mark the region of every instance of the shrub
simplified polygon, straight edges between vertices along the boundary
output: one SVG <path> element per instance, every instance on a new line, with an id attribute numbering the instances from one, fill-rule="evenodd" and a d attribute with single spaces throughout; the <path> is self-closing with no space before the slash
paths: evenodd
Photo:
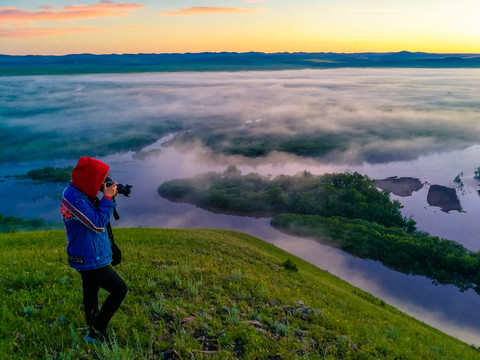
<path id="1" fill-rule="evenodd" d="M 294 272 L 298 272 L 298 268 L 296 264 L 290 259 L 288 259 L 282 263 L 282 266 L 288 271 Z"/>

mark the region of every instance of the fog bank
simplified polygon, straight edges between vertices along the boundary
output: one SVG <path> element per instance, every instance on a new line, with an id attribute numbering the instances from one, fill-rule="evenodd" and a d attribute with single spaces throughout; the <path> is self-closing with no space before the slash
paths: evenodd
<path id="1" fill-rule="evenodd" d="M 331 161 L 357 164 L 362 162 L 377 163 L 414 159 L 421 155 L 464 148 L 480 142 L 480 104 L 477 99 L 480 88 L 480 69 L 332 69 L 328 70 L 307 70 L 227 73 L 172 73 L 113 75 L 3 77 L 0 86 L 0 128 L 3 132 L 1 150 L 5 154 L 0 161 L 22 161 L 34 157 L 55 158 L 62 154 L 75 158 L 81 151 L 93 153 L 112 153 L 121 150 L 138 149 L 154 142 L 168 133 L 189 133 L 187 140 L 178 138 L 174 143 L 202 142 L 218 152 L 243 144 L 272 142 L 273 151 L 279 140 L 294 150 L 302 147 L 302 139 L 310 139 L 312 146 L 321 146 L 319 142 L 329 140 L 326 150 L 315 155 Z"/>

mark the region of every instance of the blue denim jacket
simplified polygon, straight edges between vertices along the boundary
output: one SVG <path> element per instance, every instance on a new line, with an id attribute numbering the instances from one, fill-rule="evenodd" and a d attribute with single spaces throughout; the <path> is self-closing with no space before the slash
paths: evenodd
<path id="1" fill-rule="evenodd" d="M 67 208 L 62 203 L 61 211 L 65 226 L 67 242 L 68 261 L 70 266 L 79 271 L 96 269 L 110 264 L 112 260 L 112 256 L 111 247 L 106 227 L 110 220 L 116 203 L 105 198 L 100 201 L 98 209 L 88 197 L 71 184 L 64 191 L 63 198 L 87 219 L 92 223 L 92 228 L 88 227 L 81 221 Z"/>

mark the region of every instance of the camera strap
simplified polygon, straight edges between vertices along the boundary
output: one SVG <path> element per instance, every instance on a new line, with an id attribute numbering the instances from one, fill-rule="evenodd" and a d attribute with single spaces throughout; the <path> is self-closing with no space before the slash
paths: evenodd
<path id="1" fill-rule="evenodd" d="M 120 217 L 116 209 L 116 207 L 114 207 L 113 211 L 113 215 L 115 219 L 115 220 L 119 220 L 120 218 Z"/>
<path id="2" fill-rule="evenodd" d="M 108 232 L 108 237 L 112 246 L 116 245 L 114 239 L 114 237 L 110 221 L 109 221 L 106 226 L 107 234 Z M 100 200 L 97 196 L 95 199 L 90 199 L 93 203 L 97 209 L 99 208 Z M 117 221 L 119 217 L 117 212 L 116 211 L 116 207 L 114 207 L 113 210 L 113 214 L 116 220 L 117 218 Z M 112 201 L 115 201 L 114 198 L 113 196 Z"/>

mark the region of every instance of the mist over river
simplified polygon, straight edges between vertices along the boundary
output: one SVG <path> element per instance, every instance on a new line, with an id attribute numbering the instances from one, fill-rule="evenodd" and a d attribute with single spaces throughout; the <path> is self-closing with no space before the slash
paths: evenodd
<path id="1" fill-rule="evenodd" d="M 94 156 L 111 165 L 110 174 L 118 183 L 134 185 L 131 198 L 117 197 L 120 219 L 112 224 L 117 227 L 223 228 L 247 232 L 299 256 L 415 317 L 469 343 L 480 345 L 480 296 L 471 290 L 462 293 L 454 286 L 434 285 L 426 278 L 398 273 L 374 261 L 360 259 L 314 241 L 285 235 L 272 228 L 268 218 L 244 217 L 212 213 L 188 204 L 173 203 L 159 196 L 157 190 L 160 184 L 170 179 L 188 177 L 208 171 L 224 171 L 228 165 L 235 164 L 244 174 L 255 172 L 265 175 L 294 174 L 306 170 L 316 174 L 332 172 L 357 171 L 375 180 L 393 176 L 418 178 L 425 186 L 408 197 L 390 196 L 404 204 L 403 215 L 414 218 L 418 228 L 431 234 L 457 241 L 472 251 L 480 251 L 480 211 L 479 182 L 472 177 L 480 164 L 480 71 L 463 69 L 442 70 L 410 69 L 338 69 L 270 72 L 153 74 L 15 77 L 3 77 L 0 86 L 0 128 L 3 132 L 0 166 L 0 214 L 60 221 L 59 200 L 65 184 L 36 184 L 7 177 L 47 166 L 75 166 L 77 157 L 61 155 L 62 146 L 85 150 L 84 155 Z M 150 136 L 165 121 L 180 122 L 194 134 L 197 126 L 207 125 L 223 133 L 240 129 L 253 136 L 288 136 L 311 131 L 327 131 L 342 138 L 342 145 L 321 156 L 305 157 L 274 151 L 265 156 L 253 158 L 221 154 L 196 139 L 190 143 L 175 142 L 177 131 L 159 136 L 145 145 L 111 151 L 94 152 L 88 144 L 112 143 L 112 136 Z M 463 210 L 446 213 L 427 203 L 428 188 L 435 184 L 455 188 Z M 458 174 L 462 183 L 453 181 Z"/>

